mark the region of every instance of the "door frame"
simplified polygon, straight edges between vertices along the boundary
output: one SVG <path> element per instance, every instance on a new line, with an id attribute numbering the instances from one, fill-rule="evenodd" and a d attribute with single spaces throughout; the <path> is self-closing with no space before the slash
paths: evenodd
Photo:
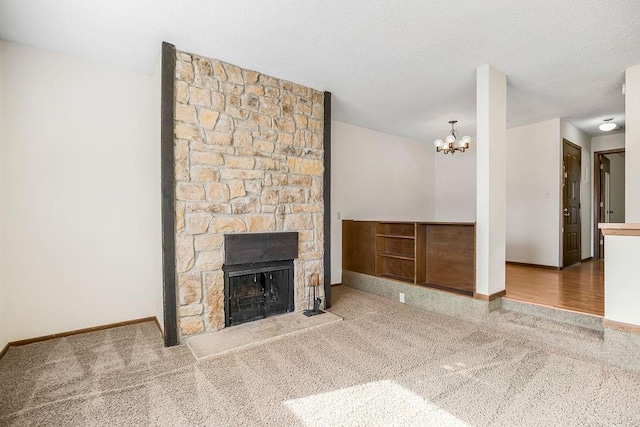
<path id="1" fill-rule="evenodd" d="M 593 238 L 594 259 L 596 260 L 600 259 L 600 247 L 599 243 L 600 237 L 600 231 L 598 227 L 600 212 L 599 206 L 601 199 L 600 184 L 600 155 L 612 154 L 625 152 L 625 148 L 619 148 L 617 149 L 603 150 L 594 152 L 594 156 L 593 163 L 594 161 L 593 174 L 593 189 L 594 193 L 593 202 L 593 232 L 594 240 Z"/>
<path id="2" fill-rule="evenodd" d="M 561 181 L 560 201 L 561 199 L 560 208 L 560 222 L 561 226 L 560 241 L 561 270 L 569 266 L 565 265 L 564 246 L 564 221 L 565 223 L 564 214 L 564 179 L 565 181 L 564 172 L 565 144 L 569 145 L 575 148 L 579 151 L 580 169 L 580 178 L 579 182 L 580 198 L 578 214 L 579 229 L 578 236 L 578 241 L 579 259 L 578 263 L 582 261 L 582 253 L 581 249 L 582 241 L 582 208 L 581 203 L 583 187 L 582 186 L 582 147 L 564 138 L 561 151 Z"/>

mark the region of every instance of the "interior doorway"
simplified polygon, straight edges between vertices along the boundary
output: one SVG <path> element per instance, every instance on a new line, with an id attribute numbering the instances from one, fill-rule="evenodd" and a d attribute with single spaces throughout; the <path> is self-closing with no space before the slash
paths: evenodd
<path id="1" fill-rule="evenodd" d="M 605 250 L 604 243 L 604 239 L 601 231 L 598 227 L 598 223 L 625 223 L 625 149 L 617 149 L 613 150 L 594 152 L 594 259 L 603 259 Z"/>
<path id="2" fill-rule="evenodd" d="M 581 181 L 581 147 L 566 140 L 563 140 L 563 164 L 562 187 L 563 200 L 562 217 L 563 218 L 562 239 L 563 268 L 581 262 L 581 222 L 580 207 Z"/>

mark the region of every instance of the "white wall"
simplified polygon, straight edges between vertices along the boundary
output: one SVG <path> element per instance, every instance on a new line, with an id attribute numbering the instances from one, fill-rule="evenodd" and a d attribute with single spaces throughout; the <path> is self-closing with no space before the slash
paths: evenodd
<path id="1" fill-rule="evenodd" d="M 560 250 L 561 234 L 561 216 L 562 194 L 561 190 L 562 138 L 566 138 L 583 148 L 582 175 L 582 259 L 591 256 L 592 248 L 591 210 L 592 184 L 591 174 L 592 162 L 591 139 L 566 121 L 557 118 L 507 130 L 506 237 L 506 253 L 508 261 L 554 266 L 561 266 L 562 254 Z M 436 199 L 435 220 L 475 220 L 476 180 L 476 153 L 473 145 L 468 153 L 451 156 L 437 155 L 435 159 L 435 191 Z M 600 144 L 612 144 L 610 140 Z"/>
<path id="2" fill-rule="evenodd" d="M 434 154 L 433 144 L 411 140 L 332 120 L 331 242 L 332 283 L 341 283 L 342 238 L 341 221 L 338 217 L 338 212 L 342 219 L 370 220 L 426 221 L 434 219 Z"/>
<path id="3" fill-rule="evenodd" d="M 625 202 L 626 200 L 625 218 L 628 223 L 640 223 L 640 64 L 627 69 L 625 76 L 626 83 L 625 112 L 626 127 L 625 138 L 626 170 L 626 174 L 625 189 L 626 193 Z"/>
<path id="4" fill-rule="evenodd" d="M 160 166 L 161 123 L 161 93 L 162 62 L 160 56 L 157 62 L 152 75 L 152 84 L 151 88 L 152 92 L 151 103 L 154 125 L 152 136 L 152 140 L 155 145 L 154 149 L 157 153 L 158 157 L 155 172 L 157 175 L 156 188 L 160 194 L 161 183 Z M 159 208 L 156 213 L 157 215 L 156 231 L 158 237 L 156 240 L 156 260 L 158 261 L 154 270 L 155 276 L 152 282 L 158 285 L 154 286 L 155 290 L 155 315 L 162 330 L 164 333 L 164 307 L 162 279 L 162 264 L 161 266 L 162 253 L 161 238 L 162 234 L 161 213 Z M 157 201 L 160 202 L 160 196 Z"/>
<path id="5" fill-rule="evenodd" d="M 593 256 L 592 245 L 592 233 L 593 228 L 592 217 L 592 212 L 593 208 L 591 196 L 592 178 L 591 141 L 591 137 L 586 134 L 565 120 L 560 120 L 560 173 L 560 185 L 562 185 L 562 139 L 565 139 L 581 147 L 581 211 L 581 258 L 584 259 Z M 562 227 L 563 217 L 558 211 L 560 227 Z M 560 252 L 560 265 L 562 265 L 562 252 Z M 560 236 L 560 244 L 562 244 L 562 236 Z M 562 207 L 562 192 L 560 198 Z"/>
<path id="6" fill-rule="evenodd" d="M 477 154 L 476 139 L 472 138 L 469 149 L 463 153 L 450 154 L 446 155 L 439 153 L 435 153 L 435 221 L 468 221 L 472 222 L 476 220 L 476 162 Z"/>
<path id="7" fill-rule="evenodd" d="M 8 305 L 7 299 L 8 295 L 4 266 L 5 260 L 4 245 L 0 244 L 0 351 L 4 348 L 9 341 L 8 319 L 7 315 Z M 6 162 L 7 158 L 6 153 L 6 146 L 3 129 L 3 120 L 4 116 L 3 103 L 0 102 L 0 201 L 6 200 L 5 180 Z M 3 75 L 3 48 L 4 43 L 0 39 L 0 101 L 3 99 L 4 80 Z M 5 241 L 4 230 L 5 218 L 4 207 L 5 205 L 3 201 L 0 205 L 0 242 Z"/>
<path id="8" fill-rule="evenodd" d="M 594 153 L 600 151 L 604 151 L 617 149 L 621 149 L 625 148 L 625 132 L 620 132 L 618 133 L 608 134 L 601 136 L 591 138 L 591 146 L 592 150 L 591 161 L 591 165 L 593 165 L 594 157 Z"/>
<path id="9" fill-rule="evenodd" d="M 160 146 L 156 136 L 157 116 L 152 107 L 157 88 L 150 76 L 11 43 L 4 43 L 2 55 L 4 130 L 7 165 L 4 173 L 9 185 L 2 205 L 5 216 L 5 236 L 1 244 L 5 259 L 6 279 L 9 284 L 7 314 L 10 321 L 9 341 L 156 315 L 155 296 L 161 284 L 160 235 Z"/>
<path id="10" fill-rule="evenodd" d="M 560 202 L 559 173 L 560 152 L 558 139 L 560 134 L 560 119 L 549 120 L 507 130 L 506 242 L 507 261 L 553 266 L 558 266 L 560 253 L 558 240 L 560 233 L 558 218 L 560 214 Z"/>

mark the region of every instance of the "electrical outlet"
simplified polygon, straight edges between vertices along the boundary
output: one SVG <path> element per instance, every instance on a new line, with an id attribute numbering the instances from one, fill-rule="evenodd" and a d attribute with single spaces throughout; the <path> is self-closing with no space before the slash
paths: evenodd
<path id="1" fill-rule="evenodd" d="M 405 303 L 405 294 L 403 293 L 399 293 L 399 300 L 401 303 Z"/>

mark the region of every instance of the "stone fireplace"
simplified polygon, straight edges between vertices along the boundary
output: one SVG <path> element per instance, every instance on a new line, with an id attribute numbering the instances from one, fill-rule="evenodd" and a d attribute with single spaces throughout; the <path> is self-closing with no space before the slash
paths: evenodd
<path id="1" fill-rule="evenodd" d="M 274 298 L 273 276 L 285 274 L 267 268 L 254 273 L 255 285 L 252 290 L 247 277 L 240 279 L 242 269 L 226 264 L 227 234 L 297 232 L 297 255 L 289 260 L 291 282 L 285 292 L 292 292 L 292 310 L 306 309 L 307 285 L 310 278 L 324 275 L 324 213 L 323 184 L 324 162 L 324 93 L 313 89 L 216 60 L 176 50 L 174 93 L 175 253 L 178 304 L 177 313 L 179 336 L 184 337 L 204 331 L 216 331 L 228 325 L 229 307 L 225 307 L 225 270 L 238 281 L 244 281 L 244 303 Z M 286 310 L 291 309 L 291 302 L 286 302 Z"/>

